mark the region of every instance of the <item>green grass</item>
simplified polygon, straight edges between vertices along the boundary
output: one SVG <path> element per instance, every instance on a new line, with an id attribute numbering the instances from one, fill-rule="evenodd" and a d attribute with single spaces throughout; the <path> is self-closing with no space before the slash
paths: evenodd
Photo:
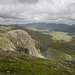
<path id="1" fill-rule="evenodd" d="M 8 31 L 12 29 L 14 27 L 12 26 L 8 26 L 10 27 L 6 26 L 0 26 L 0 33 L 3 33 Z"/>
<path id="2" fill-rule="evenodd" d="M 66 33 L 62 32 L 50 32 L 49 34 L 52 36 L 52 40 L 57 41 L 55 40 L 66 42 L 70 42 L 72 39 L 73 38 Z"/>
<path id="3" fill-rule="evenodd" d="M 30 27 L 25 27 L 26 29 L 34 31 L 40 31 L 38 29 Z"/>
<path id="4" fill-rule="evenodd" d="M 5 75 L 61 75 L 59 74 L 64 75 L 74 75 L 75 73 L 75 66 L 69 63 L 64 62 L 62 61 L 58 61 L 46 59 L 37 58 L 30 56 L 26 56 L 25 54 L 17 52 L 13 53 L 15 52 L 11 52 L 7 51 L 9 52 L 0 52 L 0 75 L 2 74 Z"/>
<path id="5" fill-rule="evenodd" d="M 47 53 L 49 53 L 44 55 L 46 56 L 50 59 L 52 59 L 52 58 L 56 60 L 73 60 L 74 58 L 70 55 L 64 52 L 56 50 L 51 50 L 53 49 L 47 51 Z"/>

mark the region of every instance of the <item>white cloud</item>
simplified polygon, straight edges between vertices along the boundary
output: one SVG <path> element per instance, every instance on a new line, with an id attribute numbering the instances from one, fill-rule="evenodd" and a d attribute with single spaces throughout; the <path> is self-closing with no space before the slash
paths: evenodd
<path id="1" fill-rule="evenodd" d="M 36 22 L 56 22 L 61 23 L 59 22 L 66 23 L 70 23 L 68 22 L 73 23 L 74 23 L 75 19 L 75 0 L 0 0 L 0 23 L 6 23 L 4 24 L 8 23 L 6 24 L 13 23 L 21 23 Z"/>

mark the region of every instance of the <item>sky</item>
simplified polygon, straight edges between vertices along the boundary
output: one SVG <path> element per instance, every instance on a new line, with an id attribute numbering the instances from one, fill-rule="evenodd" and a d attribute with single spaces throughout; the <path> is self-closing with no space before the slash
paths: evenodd
<path id="1" fill-rule="evenodd" d="M 61 23 L 74 24 L 75 22 L 75 0 L 0 0 L 0 24 L 18 24 L 33 23 L 43 22 L 50 23 Z"/>

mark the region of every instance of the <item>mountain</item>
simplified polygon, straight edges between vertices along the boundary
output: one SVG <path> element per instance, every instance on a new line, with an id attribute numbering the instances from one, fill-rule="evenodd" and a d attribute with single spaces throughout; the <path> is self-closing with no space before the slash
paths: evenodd
<path id="1" fill-rule="evenodd" d="M 75 53 L 74 49 L 75 51 L 75 41 L 74 36 L 71 36 L 66 33 L 58 32 L 51 32 L 47 33 L 49 32 L 45 33 L 44 31 L 40 31 L 36 29 L 31 27 L 27 27 L 14 25 L 9 25 L 11 26 L 0 26 L 0 30 L 1 34 L 0 32 L 0 37 L 4 39 L 3 37 L 10 40 L 9 37 L 10 39 L 10 36 L 7 35 L 9 32 L 11 35 L 12 40 L 13 39 L 16 39 L 14 40 L 13 41 L 13 45 L 10 44 L 11 46 L 9 46 L 9 45 L 7 46 L 5 47 L 8 49 L 8 46 L 11 47 L 12 49 L 11 45 L 12 46 L 16 46 L 17 47 L 14 49 L 20 50 L 17 48 L 21 48 L 24 52 L 24 49 L 27 47 L 24 47 L 25 43 L 23 42 L 24 41 L 26 40 L 24 38 L 23 40 L 21 43 L 20 41 L 19 46 L 17 46 L 15 45 L 17 45 L 17 43 L 19 40 L 12 36 L 15 34 L 17 35 L 16 38 L 18 38 L 21 40 L 21 38 L 23 38 L 27 37 L 25 35 L 26 32 L 31 36 L 34 41 L 35 39 L 35 43 L 31 43 L 30 41 L 32 40 L 28 41 L 30 44 L 34 44 L 32 45 L 31 45 L 34 51 L 34 46 L 36 51 L 37 49 L 39 53 L 45 57 L 50 59 L 65 60 L 74 60 L 75 56 L 74 51 Z M 6 35 L 8 36 L 8 37 L 3 36 Z M 29 48 L 26 50 L 31 50 Z M 4 45 L 6 44 L 4 43 L 3 43 Z M 3 46 L 2 44 L 1 47 Z M 30 46 L 29 44 L 28 46 Z M 24 32 L 25 30 L 25 33 Z M 22 46 L 23 45 L 23 48 Z"/>
<path id="2" fill-rule="evenodd" d="M 65 60 L 70 60 L 74 61 L 75 57 L 74 51 L 75 49 L 75 36 L 70 36 L 66 33 L 60 32 L 52 32 L 46 33 L 42 31 L 40 31 L 34 28 L 30 27 L 18 26 L 14 25 L 10 25 L 8 26 L 4 25 L 2 26 L 1 24 L 0 29 L 0 74 L 3 75 L 51 75 L 49 74 L 54 75 L 75 75 L 75 65 L 70 64 L 72 63 L 65 62 Z M 58 33 L 60 38 L 61 37 L 63 37 L 59 39 L 61 40 L 58 40 L 58 36 L 56 36 Z M 65 39 L 61 39 L 65 37 Z M 61 34 L 62 34 L 64 35 L 61 36 Z"/>
<path id="3" fill-rule="evenodd" d="M 75 25 L 74 24 L 70 26 L 70 25 L 65 24 L 61 24 L 51 23 L 31 23 L 29 24 L 22 24 L 22 25 L 36 28 L 40 30 L 44 30 L 55 31 L 66 32 L 71 33 L 75 33 Z"/>

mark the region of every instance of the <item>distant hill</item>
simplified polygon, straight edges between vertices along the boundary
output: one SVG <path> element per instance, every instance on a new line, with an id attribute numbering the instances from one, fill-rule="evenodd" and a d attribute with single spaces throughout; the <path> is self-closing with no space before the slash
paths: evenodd
<path id="1" fill-rule="evenodd" d="M 70 26 L 70 25 L 65 24 L 61 24 L 51 23 L 31 23 L 29 24 L 20 24 L 22 25 L 36 28 L 40 30 L 44 30 L 55 31 L 66 32 L 71 33 L 75 33 L 75 25 L 74 24 Z"/>

